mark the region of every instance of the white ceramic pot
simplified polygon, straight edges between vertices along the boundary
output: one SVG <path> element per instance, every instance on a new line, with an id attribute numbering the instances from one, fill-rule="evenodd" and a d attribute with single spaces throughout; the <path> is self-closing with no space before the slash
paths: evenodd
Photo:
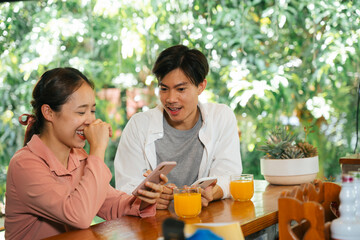
<path id="1" fill-rule="evenodd" d="M 316 157 L 297 159 L 260 159 L 261 173 L 268 182 L 272 184 L 281 185 L 293 185 L 305 183 L 313 181 L 316 177 L 319 170 L 319 163 L 318 156 L 314 156 Z"/>

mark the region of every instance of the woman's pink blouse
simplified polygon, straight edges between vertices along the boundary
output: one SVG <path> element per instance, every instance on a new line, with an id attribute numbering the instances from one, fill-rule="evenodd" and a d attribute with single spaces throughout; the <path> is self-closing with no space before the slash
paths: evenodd
<path id="1" fill-rule="evenodd" d="M 61 233 L 71 229 L 81 229 L 88 228 L 96 215 L 107 220 L 118 218 L 124 215 L 131 215 L 145 217 L 154 216 L 156 212 L 154 204 L 141 211 L 139 209 L 141 200 L 117 190 L 110 186 L 111 172 L 102 160 L 94 156 L 88 156 L 84 149 L 71 149 L 67 169 L 58 161 L 53 153 L 41 140 L 38 136 L 34 135 L 25 147 L 16 152 L 10 162 L 7 177 L 5 235 L 6 239 L 40 239 Z"/>

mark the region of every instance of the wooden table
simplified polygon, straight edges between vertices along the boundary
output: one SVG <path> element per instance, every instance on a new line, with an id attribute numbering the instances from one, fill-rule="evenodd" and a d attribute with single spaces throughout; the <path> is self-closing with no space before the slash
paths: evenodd
<path id="1" fill-rule="evenodd" d="M 360 169 L 360 155 L 358 152 L 357 154 L 353 154 L 348 156 L 342 157 L 339 160 L 339 161 L 342 171 L 343 174 L 346 174 L 351 171 L 359 171 Z"/>
<path id="2" fill-rule="evenodd" d="M 254 196 L 251 201 L 245 202 L 238 202 L 228 199 L 213 202 L 207 207 L 202 209 L 201 214 L 195 218 L 185 220 L 186 223 L 232 222 L 236 221 L 240 222 L 244 237 L 278 223 L 278 198 L 281 192 L 286 190 L 290 190 L 295 186 L 277 186 L 268 184 L 265 180 L 255 180 L 255 191 Z M 125 216 L 119 219 L 104 222 L 94 225 L 87 229 L 74 231 L 65 233 L 48 238 L 50 240 L 70 239 L 74 240 L 79 239 L 83 240 L 104 239 L 130 239 L 134 240 L 139 239 L 157 239 L 162 236 L 162 222 L 169 217 L 177 218 L 174 211 L 173 204 L 171 204 L 168 210 L 158 210 L 156 216 L 147 218 L 141 218 L 137 217 Z"/>

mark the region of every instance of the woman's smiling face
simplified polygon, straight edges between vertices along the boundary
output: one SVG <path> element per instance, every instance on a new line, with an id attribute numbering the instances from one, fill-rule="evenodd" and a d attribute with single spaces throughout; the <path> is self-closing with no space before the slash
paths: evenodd
<path id="1" fill-rule="evenodd" d="M 83 148 L 85 145 L 85 137 L 83 133 L 84 128 L 95 120 L 95 95 L 93 90 L 88 84 L 84 82 L 75 92 L 71 94 L 68 100 L 61 108 L 60 112 L 56 112 L 56 117 L 52 122 L 53 128 L 53 132 L 57 141 L 62 144 L 70 148 Z"/>
<path id="2" fill-rule="evenodd" d="M 199 114 L 197 106 L 198 104 L 198 97 L 206 87 L 206 79 L 196 87 L 185 74 L 179 68 L 173 70 L 166 75 L 161 81 L 160 86 L 160 99 L 164 108 L 166 112 L 165 116 L 169 124 L 173 127 L 180 130 L 185 130 L 190 129 L 194 126 L 198 119 Z"/>

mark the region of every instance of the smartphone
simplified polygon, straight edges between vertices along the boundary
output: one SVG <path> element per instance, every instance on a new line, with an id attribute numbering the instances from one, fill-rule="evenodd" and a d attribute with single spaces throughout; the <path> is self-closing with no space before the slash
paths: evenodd
<path id="1" fill-rule="evenodd" d="M 203 177 L 205 178 L 201 178 L 196 181 L 192 184 L 192 186 L 199 187 L 200 187 L 204 189 L 216 181 L 218 179 L 215 177 Z"/>
<path id="2" fill-rule="evenodd" d="M 163 162 L 158 165 L 144 180 L 140 183 L 132 193 L 133 195 L 137 196 L 139 195 L 138 192 L 139 189 L 146 190 L 150 190 L 149 188 L 145 186 L 145 184 L 147 181 L 152 182 L 157 184 L 160 183 L 161 179 L 160 178 L 160 174 L 162 174 L 166 175 L 175 167 L 177 163 L 174 161 L 170 161 L 166 162 Z"/>

